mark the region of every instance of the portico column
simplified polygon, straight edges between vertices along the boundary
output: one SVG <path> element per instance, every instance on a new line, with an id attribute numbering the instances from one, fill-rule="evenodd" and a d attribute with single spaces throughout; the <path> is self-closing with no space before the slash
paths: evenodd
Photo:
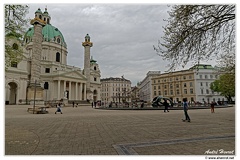
<path id="1" fill-rule="evenodd" d="M 77 89 L 78 83 L 77 81 L 75 84 L 75 100 L 78 100 L 78 93 L 77 95 L 78 91 L 78 87 Z"/>
<path id="2" fill-rule="evenodd" d="M 86 83 L 84 83 L 84 100 L 87 100 L 86 90 L 87 86 L 86 88 Z"/>
<path id="3" fill-rule="evenodd" d="M 63 93 L 63 97 L 66 98 L 65 96 L 66 86 L 66 81 L 64 79 L 64 84 Z"/>
<path id="4" fill-rule="evenodd" d="M 69 81 L 69 100 L 71 100 L 71 81 Z"/>
<path id="5" fill-rule="evenodd" d="M 58 80 L 58 97 L 57 95 L 59 101 L 60 99 L 60 80 Z"/>
<path id="6" fill-rule="evenodd" d="M 80 94 L 79 92 L 80 96 L 80 100 L 82 100 L 82 84 L 84 83 L 80 83 Z"/>

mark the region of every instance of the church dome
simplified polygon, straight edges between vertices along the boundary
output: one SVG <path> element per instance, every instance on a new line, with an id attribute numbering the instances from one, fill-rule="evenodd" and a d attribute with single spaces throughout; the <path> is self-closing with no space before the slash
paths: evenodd
<path id="1" fill-rule="evenodd" d="M 67 47 L 66 43 L 62 34 L 59 29 L 55 27 L 50 24 L 46 24 L 43 28 L 42 30 L 43 40 L 44 41 L 50 42 L 57 43 L 64 46 L 65 47 Z M 29 28 L 25 35 L 25 42 L 27 43 L 31 41 L 32 41 L 32 39 L 34 32 L 34 27 L 30 27 L 32 28 Z"/>

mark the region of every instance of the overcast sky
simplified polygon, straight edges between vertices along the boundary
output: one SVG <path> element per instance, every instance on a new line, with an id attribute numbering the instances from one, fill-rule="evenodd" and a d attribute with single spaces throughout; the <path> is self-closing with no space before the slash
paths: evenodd
<path id="1" fill-rule="evenodd" d="M 133 87 L 138 81 L 142 81 L 148 71 L 159 71 L 163 72 L 167 70 L 167 66 L 168 62 L 163 60 L 160 56 L 157 55 L 153 48 L 153 45 L 157 45 L 158 41 L 161 37 L 163 33 L 163 26 L 167 23 L 162 20 L 167 19 L 168 15 L 167 11 L 171 8 L 166 5 L 160 4 L 149 5 L 151 4 L 47 4 L 47 9 L 51 17 L 51 24 L 59 29 L 63 35 L 67 44 L 68 53 L 67 60 L 68 65 L 76 66 L 83 69 L 83 59 L 84 49 L 82 45 L 84 38 L 87 33 L 90 35 L 93 46 L 91 49 L 91 54 L 94 60 L 97 60 L 101 71 L 101 78 L 116 77 L 121 77 L 123 74 L 126 79 L 131 80 Z M 39 8 L 44 11 L 46 4 L 29 4 L 30 8 L 27 18 L 34 18 L 35 11 Z"/>

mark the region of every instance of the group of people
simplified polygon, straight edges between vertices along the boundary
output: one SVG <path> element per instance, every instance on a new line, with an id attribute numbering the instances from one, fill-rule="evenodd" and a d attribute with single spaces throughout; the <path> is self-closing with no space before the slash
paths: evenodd
<path id="1" fill-rule="evenodd" d="M 184 97 L 183 102 L 182 104 L 185 117 L 186 118 L 181 120 L 184 122 L 186 121 L 188 122 L 192 121 L 190 119 L 190 117 L 188 113 L 188 109 L 189 105 L 187 101 L 187 98 L 185 98 Z M 160 102 L 165 108 L 164 107 L 164 112 L 169 112 L 168 108 L 170 107 L 170 106 L 166 99 L 164 99 L 164 102 Z M 211 113 L 215 113 L 214 110 L 214 108 L 216 104 L 216 102 L 212 101 L 210 105 L 211 109 Z"/>

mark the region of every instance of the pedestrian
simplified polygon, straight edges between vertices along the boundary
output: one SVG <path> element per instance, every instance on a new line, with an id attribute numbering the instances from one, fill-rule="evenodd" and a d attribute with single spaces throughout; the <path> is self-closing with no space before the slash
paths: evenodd
<path id="1" fill-rule="evenodd" d="M 215 113 L 214 110 L 214 108 L 216 104 L 213 100 L 210 105 L 211 109 L 211 113 Z"/>
<path id="2" fill-rule="evenodd" d="M 92 102 L 92 107 L 93 109 L 94 102 Z"/>
<path id="3" fill-rule="evenodd" d="M 96 108 L 97 102 L 95 100 L 94 104 L 95 109 Z"/>
<path id="4" fill-rule="evenodd" d="M 187 100 L 185 97 L 183 100 L 183 108 L 185 116 L 185 121 L 183 118 L 182 120 L 183 122 L 187 121 L 190 122 L 190 118 L 188 114 L 188 105 Z"/>
<path id="5" fill-rule="evenodd" d="M 77 102 L 76 107 L 78 107 L 78 103 Z"/>
<path id="6" fill-rule="evenodd" d="M 57 112 L 56 110 L 55 115 L 58 111 L 59 112 L 62 114 L 61 108 L 61 104 L 59 102 L 57 105 Z"/>
<path id="7" fill-rule="evenodd" d="M 74 100 L 73 103 L 72 102 L 73 105 L 73 109 L 74 107 Z"/>
<path id="8" fill-rule="evenodd" d="M 167 112 L 165 111 L 169 112 L 168 108 L 169 106 L 169 105 L 166 99 L 165 98 L 163 103 L 161 102 L 159 103 L 162 103 L 165 108 L 164 107 L 164 112 Z"/>

